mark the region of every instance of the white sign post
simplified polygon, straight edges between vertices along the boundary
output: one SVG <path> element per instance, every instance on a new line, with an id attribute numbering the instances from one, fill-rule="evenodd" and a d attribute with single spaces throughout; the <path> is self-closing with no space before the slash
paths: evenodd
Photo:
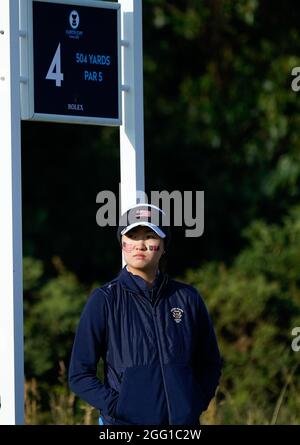
<path id="1" fill-rule="evenodd" d="M 123 213 L 131 206 L 137 203 L 137 191 L 144 192 L 145 188 L 144 169 L 144 124 L 143 101 L 143 61 L 142 38 L 142 0 L 120 0 L 121 6 L 121 33 L 123 40 L 122 77 L 124 88 L 122 106 L 122 124 L 120 128 L 120 153 L 121 175 L 121 213 Z"/>
<path id="2" fill-rule="evenodd" d="M 22 424 L 24 420 L 24 370 L 23 347 L 23 314 L 22 291 L 22 238 L 21 187 L 21 158 L 20 135 L 20 80 L 19 57 L 19 7 L 18 0 L 1 0 L 0 27 L 0 171 L 0 291 L 0 395 L 1 399 L 0 418 L 0 425 Z"/>

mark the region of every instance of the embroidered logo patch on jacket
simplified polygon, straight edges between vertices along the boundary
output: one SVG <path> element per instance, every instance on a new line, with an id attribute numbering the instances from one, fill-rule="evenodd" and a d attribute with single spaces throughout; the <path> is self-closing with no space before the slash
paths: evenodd
<path id="1" fill-rule="evenodd" d="M 182 309 L 178 308 L 172 308 L 171 311 L 173 317 L 175 322 L 178 323 L 180 323 L 182 320 L 182 316 L 184 311 Z"/>

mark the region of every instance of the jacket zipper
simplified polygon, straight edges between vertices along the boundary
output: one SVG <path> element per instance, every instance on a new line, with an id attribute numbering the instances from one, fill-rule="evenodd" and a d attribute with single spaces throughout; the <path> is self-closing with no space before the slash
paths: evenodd
<path id="1" fill-rule="evenodd" d="M 158 346 L 159 358 L 164 387 L 167 405 L 168 414 L 169 420 L 170 425 L 172 425 L 171 420 L 170 406 L 168 396 L 167 390 L 164 373 L 163 366 L 162 358 L 161 347 L 159 339 L 159 334 L 157 328 L 156 322 L 156 318 L 155 307 L 152 307 L 152 312 L 156 338 Z"/>
<path id="2" fill-rule="evenodd" d="M 164 277 L 164 278 L 158 290 L 157 291 L 156 298 L 154 304 L 150 304 L 151 308 L 153 321 L 155 330 L 155 334 L 158 347 L 159 359 L 161 370 L 163 380 L 163 384 L 165 393 L 167 406 L 169 421 L 170 425 L 172 425 L 171 421 L 171 417 L 170 406 L 167 390 L 165 379 L 165 375 L 164 374 L 162 357 L 161 346 L 159 339 L 159 335 L 156 323 L 156 318 L 155 307 L 157 306 L 162 288 L 163 288 L 167 281 L 167 277 Z M 131 288 L 130 291 L 132 291 Z"/>

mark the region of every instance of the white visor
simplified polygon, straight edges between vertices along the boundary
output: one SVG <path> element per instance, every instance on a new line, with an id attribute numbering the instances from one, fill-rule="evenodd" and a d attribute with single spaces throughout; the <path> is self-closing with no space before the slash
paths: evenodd
<path id="1" fill-rule="evenodd" d="M 166 237 L 166 234 L 157 226 L 152 223 L 148 222 L 144 222 L 140 221 L 142 222 L 137 222 L 130 225 L 125 228 L 121 231 L 121 235 L 123 235 L 135 227 L 140 226 L 146 226 L 148 227 L 156 233 L 159 237 L 164 238 Z"/>

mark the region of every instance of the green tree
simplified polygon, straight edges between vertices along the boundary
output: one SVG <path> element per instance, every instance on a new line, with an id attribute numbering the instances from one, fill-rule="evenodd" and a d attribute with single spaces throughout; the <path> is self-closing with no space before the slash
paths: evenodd
<path id="1" fill-rule="evenodd" d="M 299 355 L 291 349 L 292 338 L 291 333 L 293 327 L 300 326 L 300 288 L 299 275 L 300 253 L 300 207 L 294 207 L 281 225 L 269 225 L 262 221 L 254 221 L 244 233 L 249 244 L 237 257 L 229 268 L 221 263 L 209 263 L 199 270 L 190 270 L 185 277 L 186 281 L 195 285 L 205 297 L 214 321 L 224 361 L 223 374 L 218 399 L 219 400 L 217 421 L 221 423 L 238 424 L 266 424 L 275 423 L 298 424 L 300 418 L 299 399 L 300 381 Z"/>

